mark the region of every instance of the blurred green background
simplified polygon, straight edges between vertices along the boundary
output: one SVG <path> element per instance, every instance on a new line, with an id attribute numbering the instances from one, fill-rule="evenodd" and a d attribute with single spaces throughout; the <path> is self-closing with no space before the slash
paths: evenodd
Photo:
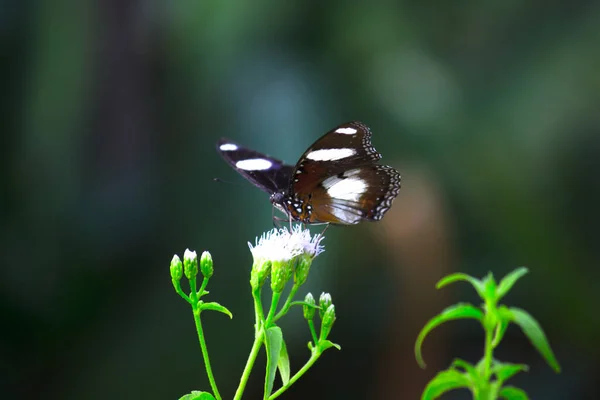
<path id="1" fill-rule="evenodd" d="M 268 197 L 238 176 L 215 152 L 215 141 L 223 135 L 291 163 L 320 135 L 344 121 L 360 120 L 372 127 L 374 146 L 403 174 L 403 187 L 391 211 L 378 223 L 329 229 L 324 254 L 317 259 L 302 293 L 328 291 L 333 297 L 338 316 L 331 338 L 342 346 L 342 352 L 330 351 L 283 398 L 417 399 L 426 382 L 456 356 L 475 362 L 482 355 L 483 333 L 475 322 L 455 322 L 436 331 L 425 342 L 426 371 L 418 368 L 411 350 L 420 326 L 444 307 L 459 300 L 479 302 L 467 284 L 436 291 L 433 284 L 448 272 L 460 271 L 482 276 L 490 270 L 498 277 L 523 264 L 531 270 L 503 301 L 529 310 L 542 323 L 564 371 L 556 376 L 515 327 L 510 328 L 496 358 L 530 364 L 531 371 L 512 380 L 536 399 L 599 399 L 600 259 L 600 3 L 596 1 L 527 1 L 449 2 L 389 1 L 75 0 L 39 1 L 5 0 L 0 1 L 1 90 L 0 305 L 0 397 L 10 399 L 174 399 L 194 389 L 208 389 L 189 307 L 172 290 L 168 267 L 172 255 L 188 248 L 212 251 L 216 270 L 209 299 L 228 306 L 235 319 L 209 312 L 204 319 L 215 374 L 225 398 L 232 397 L 252 342 L 253 314 L 248 281 L 251 257 L 246 244 L 272 226 Z M 309 333 L 298 309 L 282 322 L 294 370 L 305 362 Z M 263 355 L 250 383 L 247 398 L 260 398 Z M 468 393 L 456 391 L 444 398 L 468 399 Z M 214 183 L 214 176 L 237 184 Z"/>

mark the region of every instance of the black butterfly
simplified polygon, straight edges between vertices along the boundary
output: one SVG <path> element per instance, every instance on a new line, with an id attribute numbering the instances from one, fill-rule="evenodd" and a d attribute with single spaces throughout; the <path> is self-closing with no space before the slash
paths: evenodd
<path id="1" fill-rule="evenodd" d="M 341 125 L 322 136 L 304 153 L 295 166 L 287 165 L 281 161 L 255 151 L 243 147 L 230 140 L 223 138 L 219 141 L 217 147 L 218 151 L 228 163 L 248 180 L 270 195 L 271 203 L 286 214 L 291 221 L 297 221 L 307 224 L 323 223 L 344 224 L 355 224 L 363 220 L 379 221 L 392 204 L 399 191 L 401 177 L 394 168 L 375 163 L 382 157 L 371 144 L 371 133 L 368 127 L 360 122 L 350 122 Z"/>

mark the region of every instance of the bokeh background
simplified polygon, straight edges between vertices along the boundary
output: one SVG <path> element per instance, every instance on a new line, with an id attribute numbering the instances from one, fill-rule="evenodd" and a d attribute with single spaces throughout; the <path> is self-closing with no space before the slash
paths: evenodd
<path id="1" fill-rule="evenodd" d="M 418 368 L 411 349 L 419 329 L 433 315 L 456 301 L 479 302 L 471 287 L 461 283 L 438 292 L 433 285 L 444 275 L 458 270 L 480 276 L 491 270 L 499 278 L 521 264 L 531 269 L 503 301 L 529 310 L 542 323 L 564 371 L 556 376 L 514 326 L 495 355 L 501 360 L 528 363 L 532 369 L 511 381 L 529 392 L 532 399 L 598 399 L 599 356 L 600 248 L 600 2 L 590 0 L 454 2 L 386 1 L 79 0 L 37 1 L 0 1 L 0 131 L 1 192 L 0 203 L 0 397 L 8 399 L 175 399 L 194 389 L 208 389 L 189 307 L 172 290 L 168 267 L 172 255 L 188 248 L 212 251 L 216 272 L 210 284 L 210 299 L 230 307 L 234 320 L 212 312 L 203 318 L 215 373 L 225 399 L 232 397 L 252 342 L 253 313 L 248 282 L 251 257 L 246 244 L 272 226 L 268 197 L 238 176 L 215 152 L 215 142 L 223 135 L 292 163 L 320 135 L 344 121 L 360 120 L 372 127 L 374 146 L 404 175 L 401 193 L 383 222 L 328 230 L 325 253 L 317 259 L 302 293 L 327 291 L 333 295 L 338 317 L 331 338 L 342 346 L 342 352 L 330 351 L 283 398 L 294 399 L 417 399 L 426 382 L 456 356 L 475 362 L 482 355 L 482 329 L 472 321 L 455 322 L 435 331 L 425 342 L 426 370 Z M 307 360 L 309 333 L 298 309 L 282 322 L 294 370 Z M 260 398 L 264 355 L 250 381 L 247 398 Z M 467 399 L 469 393 L 456 391 L 444 398 Z M 234 183 L 215 184 L 215 176 Z"/>

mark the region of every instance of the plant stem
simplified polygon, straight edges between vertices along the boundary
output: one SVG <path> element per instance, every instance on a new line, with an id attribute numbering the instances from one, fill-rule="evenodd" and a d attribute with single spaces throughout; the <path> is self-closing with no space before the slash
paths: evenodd
<path id="1" fill-rule="evenodd" d="M 267 399 L 272 400 L 276 398 L 282 394 L 305 373 L 306 373 L 311 366 L 315 363 L 322 353 L 317 345 L 313 350 L 310 359 L 306 363 L 288 382 L 288 383 L 283 386 Z"/>
<path id="2" fill-rule="evenodd" d="M 484 367 L 483 374 L 486 384 L 489 384 L 490 374 L 491 368 L 493 347 L 492 344 L 493 334 L 494 328 L 490 329 L 486 328 L 485 336 L 484 359 Z"/>
<path id="3" fill-rule="evenodd" d="M 273 319 L 273 322 L 275 322 L 282 317 L 287 313 L 291 306 L 291 304 L 300 286 L 295 284 L 294 284 L 283 307 L 282 308 L 276 315 Z"/>
<path id="4" fill-rule="evenodd" d="M 217 400 L 222 400 L 220 395 L 215 381 L 210 363 L 208 352 L 202 327 L 200 316 L 200 309 L 196 307 L 193 309 L 195 322 L 201 348 L 204 360 L 206 372 L 214 395 Z"/>
<path id="5" fill-rule="evenodd" d="M 311 334 L 313 339 L 313 343 L 315 343 L 315 346 L 318 342 L 318 339 L 314 325 L 314 321 L 313 320 L 309 320 L 308 323 Z"/>
<path id="6" fill-rule="evenodd" d="M 258 335 L 259 330 L 262 328 L 265 319 L 264 317 L 264 313 L 261 300 L 261 288 L 258 288 L 254 290 L 253 289 L 252 294 L 254 302 L 255 314 L 255 335 Z"/>
<path id="7" fill-rule="evenodd" d="M 276 309 L 282 293 L 278 293 L 274 292 L 272 296 L 271 306 L 267 317 L 264 326 L 265 329 L 268 329 L 270 326 L 272 324 Z"/>
<path id="8" fill-rule="evenodd" d="M 189 303 L 191 304 L 191 300 L 187 294 L 185 294 L 181 288 L 180 282 L 172 279 L 172 282 L 175 289 L 178 294 L 185 300 Z"/>
<path id="9" fill-rule="evenodd" d="M 252 369 L 263 341 L 264 331 L 261 327 L 260 330 L 256 333 L 254 342 L 248 359 L 241 378 L 240 383 L 234 397 L 234 400 L 240 400 L 246 385 Z"/>

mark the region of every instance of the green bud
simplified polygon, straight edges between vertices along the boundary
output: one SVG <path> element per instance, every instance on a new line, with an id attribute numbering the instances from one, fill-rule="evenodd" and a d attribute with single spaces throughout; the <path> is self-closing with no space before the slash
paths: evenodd
<path id="1" fill-rule="evenodd" d="M 304 318 L 308 321 L 314 320 L 313 319 L 315 314 L 316 308 L 310 306 L 304 303 L 303 308 L 303 312 Z M 309 304 L 313 306 L 316 305 L 315 300 L 311 293 L 309 292 L 305 297 L 304 301 Z"/>
<path id="2" fill-rule="evenodd" d="M 181 261 L 178 255 L 174 255 L 171 261 L 170 266 L 170 272 L 172 280 L 178 281 L 182 278 L 183 272 L 183 266 Z"/>
<path id="3" fill-rule="evenodd" d="M 252 267 L 251 276 L 250 282 L 253 289 L 261 288 L 263 286 L 271 272 L 272 266 L 271 261 L 267 260 L 265 261 L 255 262 Z"/>
<path id="4" fill-rule="evenodd" d="M 294 276 L 294 282 L 296 286 L 300 286 L 306 282 L 311 265 L 313 259 L 306 253 L 300 257 L 295 269 Z"/>
<path id="5" fill-rule="evenodd" d="M 184 268 L 184 274 L 188 280 L 194 279 L 197 275 L 198 271 L 198 262 L 197 255 L 195 251 L 190 251 L 188 248 L 184 253 L 184 258 L 183 262 Z"/>
<path id="6" fill-rule="evenodd" d="M 335 306 L 331 303 L 326 310 L 322 319 L 321 330 L 320 340 L 325 340 L 328 336 L 336 319 L 335 310 Z"/>
<path id="7" fill-rule="evenodd" d="M 289 259 L 288 261 L 275 261 L 272 263 L 271 278 L 271 288 L 274 293 L 280 293 L 284 291 L 285 286 L 290 279 L 292 275 L 293 271 L 292 263 Z"/>
<path id="8" fill-rule="evenodd" d="M 328 308 L 332 303 L 332 299 L 330 294 L 328 293 L 323 292 L 320 296 L 319 303 L 319 314 L 322 321 L 324 317 L 324 314 Z"/>
<path id="9" fill-rule="evenodd" d="M 200 268 L 202 275 L 206 278 L 211 278 L 213 274 L 214 271 L 213 266 L 213 262 L 211 254 L 207 251 L 204 251 L 201 256 L 200 261 Z"/>

